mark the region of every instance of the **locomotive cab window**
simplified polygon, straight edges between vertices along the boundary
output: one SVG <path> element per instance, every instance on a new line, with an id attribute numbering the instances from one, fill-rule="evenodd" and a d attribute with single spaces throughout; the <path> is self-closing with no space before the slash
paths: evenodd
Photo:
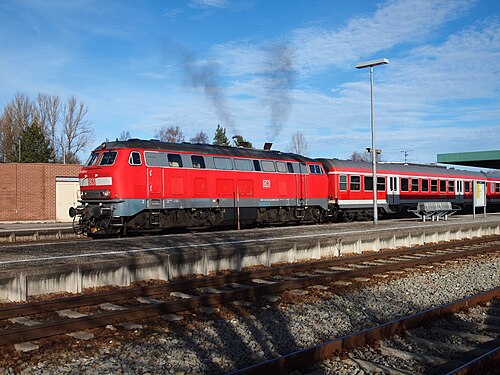
<path id="1" fill-rule="evenodd" d="M 259 160 L 253 160 L 254 170 L 257 171 L 261 171 L 261 168 Z"/>
<path id="2" fill-rule="evenodd" d="M 289 173 L 294 173 L 293 164 L 290 162 L 285 163 L 287 164 L 287 168 Z"/>
<path id="3" fill-rule="evenodd" d="M 339 178 L 339 190 L 343 191 L 347 191 L 347 176 L 345 175 L 340 175 Z"/>
<path id="4" fill-rule="evenodd" d="M 191 160 L 193 168 L 204 169 L 206 168 L 205 161 L 203 156 L 196 155 L 192 155 L 191 158 Z"/>
<path id="5" fill-rule="evenodd" d="M 136 151 L 132 151 L 130 154 L 129 159 L 129 164 L 132 165 L 140 165 L 142 164 L 141 157 L 140 153 Z"/>
<path id="6" fill-rule="evenodd" d="M 145 152 L 145 158 L 147 166 L 154 167 L 163 167 L 168 165 L 167 162 L 166 156 L 164 153 L 156 152 Z"/>
<path id="7" fill-rule="evenodd" d="M 350 176 L 350 190 L 355 191 L 359 191 L 360 189 L 360 176 Z"/>
<path id="8" fill-rule="evenodd" d="M 99 156 L 99 153 L 95 152 L 93 152 L 85 164 L 86 168 L 87 167 L 94 165 L 97 160 Z"/>
<path id="9" fill-rule="evenodd" d="M 114 164 L 117 154 L 117 152 L 115 151 L 111 151 L 107 152 L 104 152 L 101 159 L 99 163 L 99 165 L 110 165 Z"/>
<path id="10" fill-rule="evenodd" d="M 169 167 L 183 167 L 183 165 L 181 157 L 179 154 L 168 154 L 167 159 L 168 157 L 168 163 Z"/>

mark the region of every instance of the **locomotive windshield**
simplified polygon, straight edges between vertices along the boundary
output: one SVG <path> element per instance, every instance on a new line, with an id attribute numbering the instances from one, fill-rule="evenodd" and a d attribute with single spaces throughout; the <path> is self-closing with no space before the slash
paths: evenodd
<path id="1" fill-rule="evenodd" d="M 87 167 L 94 165 L 99 156 L 99 153 L 95 152 L 92 152 L 90 156 L 86 163 L 83 165 Z"/>
<path id="2" fill-rule="evenodd" d="M 108 152 L 104 152 L 99 164 L 100 165 L 112 165 L 116 159 L 117 153 L 116 151 L 110 151 Z"/>

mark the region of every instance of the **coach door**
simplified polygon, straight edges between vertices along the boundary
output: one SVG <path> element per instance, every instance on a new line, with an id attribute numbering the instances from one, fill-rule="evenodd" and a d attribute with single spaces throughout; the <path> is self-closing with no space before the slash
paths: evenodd
<path id="1" fill-rule="evenodd" d="M 463 204 L 464 202 L 464 193 L 463 180 L 456 180 L 455 184 L 456 186 L 455 187 L 456 191 L 455 192 L 455 203 L 458 204 Z"/>
<path id="2" fill-rule="evenodd" d="M 391 205 L 399 205 L 400 201 L 400 194 L 399 177 L 395 176 L 390 176 L 388 177 L 389 181 L 389 187 L 387 192 L 387 196 L 388 204 Z"/>

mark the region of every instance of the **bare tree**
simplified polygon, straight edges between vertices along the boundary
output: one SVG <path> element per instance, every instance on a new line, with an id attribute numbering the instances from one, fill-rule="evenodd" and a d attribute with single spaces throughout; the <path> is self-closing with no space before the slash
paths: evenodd
<path id="1" fill-rule="evenodd" d="M 208 144 L 209 140 L 208 135 L 203 131 L 199 131 L 195 136 L 190 139 L 190 143 Z"/>
<path id="2" fill-rule="evenodd" d="M 185 138 L 183 132 L 180 130 L 179 126 L 171 126 L 169 127 L 163 126 L 158 129 L 155 130 L 155 138 L 159 139 L 160 141 L 177 143 L 184 142 Z"/>
<path id="3" fill-rule="evenodd" d="M 131 138 L 130 132 L 127 130 L 126 132 L 125 130 L 121 132 L 119 138 L 117 138 L 121 141 L 125 141 Z"/>
<path id="4" fill-rule="evenodd" d="M 356 151 L 354 151 L 348 159 L 353 161 L 360 162 L 370 162 L 372 161 L 371 157 L 371 153 L 365 150 L 363 153 Z M 383 161 L 383 160 L 380 154 L 377 154 L 377 161 Z"/>
<path id="5" fill-rule="evenodd" d="M 39 93 L 37 99 L 37 110 L 39 118 L 39 123 L 42 127 L 47 137 L 51 141 L 51 146 L 57 154 L 57 147 L 56 143 L 57 133 L 57 126 L 59 119 L 61 110 L 60 101 L 59 97 L 55 95 L 51 95 L 42 93 Z"/>
<path id="6" fill-rule="evenodd" d="M 62 150 L 64 163 L 80 163 L 77 154 L 88 147 L 94 140 L 94 131 L 89 126 L 89 122 L 85 119 L 88 109 L 83 102 L 78 102 L 74 96 L 71 96 L 63 106 L 62 113 L 62 128 L 59 140 L 59 146 Z"/>
<path id="7" fill-rule="evenodd" d="M 287 149 L 289 152 L 302 155 L 308 155 L 308 154 L 310 150 L 309 145 L 304 135 L 301 131 L 296 131 L 293 135 L 290 143 Z"/>

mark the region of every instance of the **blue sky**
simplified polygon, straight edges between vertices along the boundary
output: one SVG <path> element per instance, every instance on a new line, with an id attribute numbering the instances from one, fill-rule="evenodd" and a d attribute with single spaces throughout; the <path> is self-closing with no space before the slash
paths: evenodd
<path id="1" fill-rule="evenodd" d="M 375 121 L 377 145 L 386 161 L 403 161 L 403 150 L 409 150 L 408 160 L 412 162 L 435 162 L 437 153 L 500 149 L 500 1 L 484 0 L 297 1 L 219 0 L 153 1 L 3 0 L 0 4 L 0 105 L 2 109 L 18 91 L 34 97 L 40 92 L 67 97 L 73 94 L 90 108 L 87 117 L 96 133 L 96 146 L 106 138 L 114 139 L 127 129 L 133 137 L 150 139 L 159 126 L 180 126 L 188 140 L 202 129 L 212 138 L 217 124 L 225 126 L 229 135 L 240 134 L 257 146 L 272 140 L 274 149 L 286 149 L 294 131 L 301 130 L 311 146 L 309 156 L 347 158 L 355 150 L 361 151 L 371 144 L 369 72 L 353 68 L 357 62 L 383 57 L 390 59 L 390 65 L 375 67 Z"/>

